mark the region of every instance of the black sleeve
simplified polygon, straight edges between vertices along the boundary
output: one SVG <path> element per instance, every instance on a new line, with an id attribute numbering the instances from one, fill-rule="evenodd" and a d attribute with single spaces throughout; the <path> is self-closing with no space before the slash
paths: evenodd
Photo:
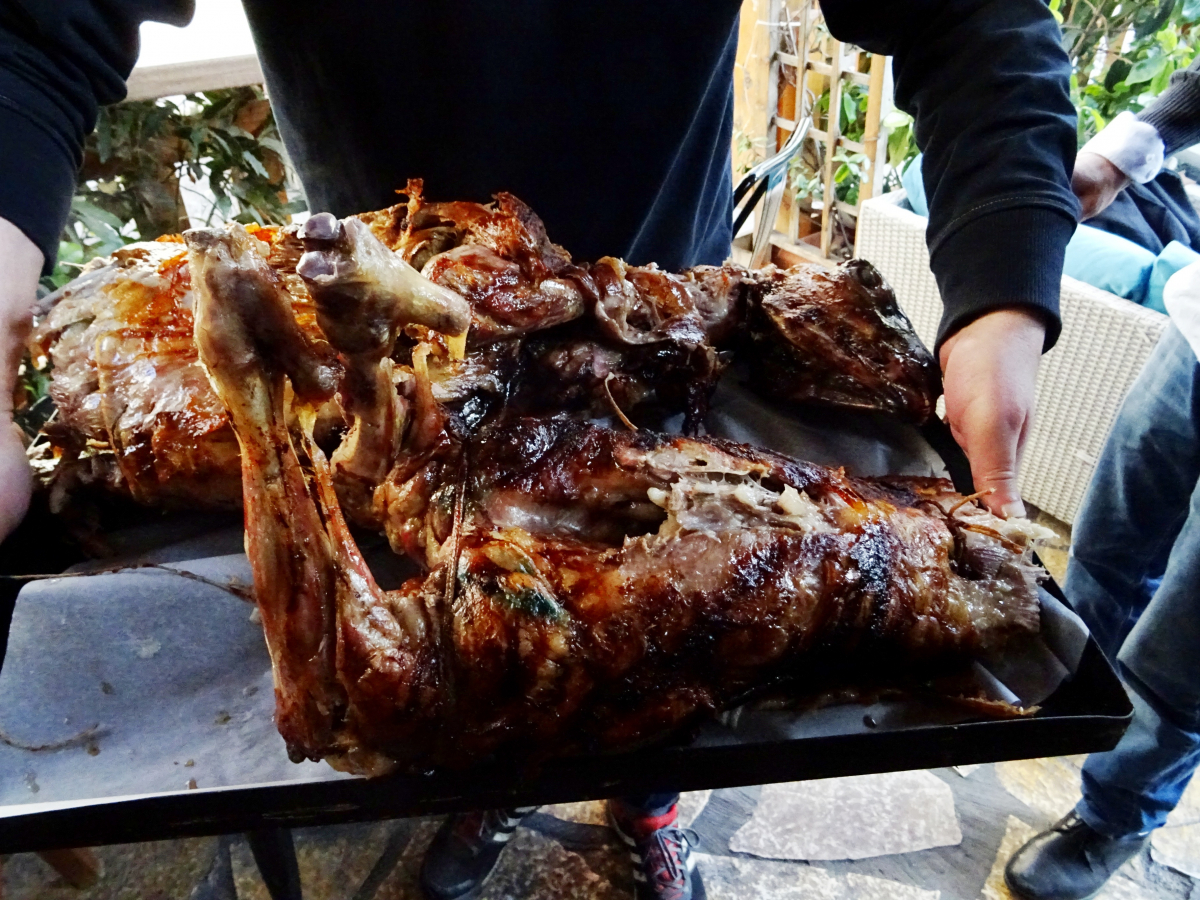
<path id="1" fill-rule="evenodd" d="M 822 0 L 827 22 L 838 39 L 893 56 L 896 105 L 914 115 L 916 141 L 924 152 L 923 175 L 931 213 L 927 234 L 933 269 L 945 307 L 937 343 L 982 314 L 1001 307 L 1027 307 L 1040 313 L 1047 323 L 1047 350 L 1055 341 L 1061 328 L 1058 305 L 1065 248 L 1074 230 L 1079 208 L 1069 184 L 1076 148 L 1076 112 L 1069 95 L 1070 68 L 1057 25 L 1043 0 L 927 0 L 907 3 Z"/>
<path id="2" fill-rule="evenodd" d="M 193 0 L 4 0 L 0 4 L 0 159 L 5 163 L 0 175 L 0 215 L 19 227 L 43 252 L 48 270 L 53 264 L 75 186 L 84 141 L 94 127 L 99 105 L 121 100 L 125 95 L 125 82 L 138 56 L 138 27 L 141 21 L 154 20 L 182 25 L 191 19 Z"/>
<path id="3" fill-rule="evenodd" d="M 1139 119 L 1153 125 L 1157 130 L 1164 144 L 1165 154 L 1169 155 L 1200 142 L 1200 57 L 1185 70 L 1175 72 L 1171 77 L 1170 87 L 1138 115 Z"/>

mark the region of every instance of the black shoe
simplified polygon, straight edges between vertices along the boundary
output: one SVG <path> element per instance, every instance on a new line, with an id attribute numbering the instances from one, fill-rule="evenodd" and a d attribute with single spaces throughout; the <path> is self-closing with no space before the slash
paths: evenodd
<path id="1" fill-rule="evenodd" d="M 705 894 L 691 851 L 700 841 L 692 830 L 678 828 L 675 806 L 663 816 L 649 817 L 639 815 L 618 800 L 610 800 L 608 806 L 610 824 L 621 840 L 629 848 L 637 900 L 704 900 Z"/>
<path id="2" fill-rule="evenodd" d="M 450 816 L 441 826 L 423 860 L 419 876 L 421 888 L 430 900 L 469 900 L 480 893 L 488 877 L 494 869 L 498 859 L 522 819 L 533 812 L 536 807 L 480 811 Z"/>
<path id="3" fill-rule="evenodd" d="M 1148 835 L 1138 835 L 1117 839 L 1110 838 L 1096 832 L 1073 811 L 1047 831 L 1035 836 L 1013 855 L 1005 868 L 1005 880 L 1011 891 L 1025 900 L 1085 900 L 1096 895 L 1121 865 L 1136 855 L 1146 844 Z"/>

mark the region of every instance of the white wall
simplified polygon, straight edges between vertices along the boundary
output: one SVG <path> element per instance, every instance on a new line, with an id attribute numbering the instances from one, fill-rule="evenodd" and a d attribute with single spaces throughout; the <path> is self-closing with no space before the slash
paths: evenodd
<path id="1" fill-rule="evenodd" d="M 234 56 L 251 55 L 255 52 L 248 25 L 240 0 L 197 0 L 195 17 L 185 29 L 157 23 L 145 23 L 141 29 L 141 52 L 137 66 L 154 66 Z"/>

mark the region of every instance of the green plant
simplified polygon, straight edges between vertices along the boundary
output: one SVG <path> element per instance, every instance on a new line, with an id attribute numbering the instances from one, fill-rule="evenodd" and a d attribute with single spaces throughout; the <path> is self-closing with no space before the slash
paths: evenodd
<path id="1" fill-rule="evenodd" d="M 128 102 L 101 109 L 96 128 L 85 145 L 79 184 L 59 250 L 59 265 L 42 283 L 52 290 L 74 277 L 80 265 L 134 240 L 147 240 L 187 228 L 188 220 L 181 191 L 183 181 L 206 182 L 212 198 L 205 223 L 232 218 L 245 223 L 271 224 L 285 222 L 290 214 L 304 208 L 303 201 L 289 201 L 283 150 L 269 102 L 258 87 L 244 87 L 149 101 Z"/>
<path id="2" fill-rule="evenodd" d="M 1196 26 L 1200 23 L 1200 0 L 1157 0 L 1151 3 L 1121 3 L 1108 0 L 1051 0 L 1050 7 L 1063 26 L 1064 44 L 1073 64 L 1072 93 L 1079 112 L 1079 140 L 1081 145 L 1122 111 L 1138 112 L 1167 88 L 1172 74 L 1192 63 L 1195 53 Z"/>

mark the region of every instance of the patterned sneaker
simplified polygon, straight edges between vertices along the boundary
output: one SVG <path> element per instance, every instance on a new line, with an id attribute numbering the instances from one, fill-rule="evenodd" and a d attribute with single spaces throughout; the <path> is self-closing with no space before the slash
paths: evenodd
<path id="1" fill-rule="evenodd" d="M 703 900 L 705 895 L 692 855 L 692 848 L 698 845 L 699 839 L 694 831 L 677 827 L 677 807 L 673 806 L 661 816 L 648 817 L 615 799 L 608 802 L 609 821 L 622 842 L 629 847 L 637 900 Z"/>
<path id="2" fill-rule="evenodd" d="M 523 818 L 535 811 L 537 806 L 501 810 L 478 811 L 450 816 L 441 826 L 424 858 L 420 872 L 420 884 L 429 900 L 468 900 L 479 895 L 488 877 L 494 869 L 500 855 Z"/>

